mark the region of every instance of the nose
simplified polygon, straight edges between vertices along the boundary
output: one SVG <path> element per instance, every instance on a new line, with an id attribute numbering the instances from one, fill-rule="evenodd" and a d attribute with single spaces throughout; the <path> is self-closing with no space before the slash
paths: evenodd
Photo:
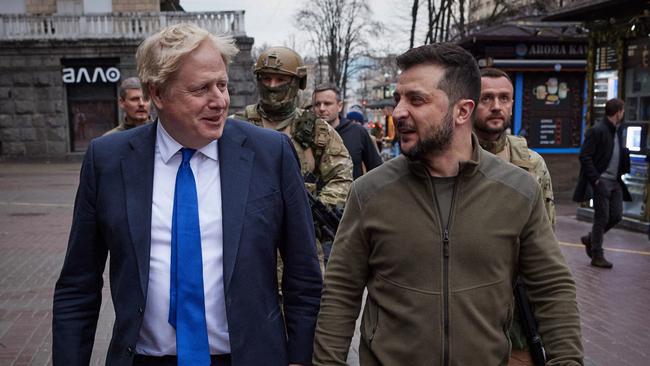
<path id="1" fill-rule="evenodd" d="M 492 111 L 498 112 L 504 109 L 504 103 L 499 100 L 499 98 L 495 98 L 492 105 Z"/>
<path id="2" fill-rule="evenodd" d="M 224 109 L 228 107 L 229 100 L 227 88 L 222 92 L 216 85 L 211 87 L 210 96 L 208 104 L 209 108 L 216 109 Z"/>
<path id="3" fill-rule="evenodd" d="M 271 78 L 269 81 L 269 86 L 271 87 L 275 87 L 280 86 L 283 82 L 283 81 L 277 78 Z"/>
<path id="4" fill-rule="evenodd" d="M 399 101 L 401 102 L 398 102 L 394 109 L 392 114 L 393 118 L 395 121 L 406 118 L 408 116 L 408 112 L 406 108 L 403 106 L 403 102 Z"/>

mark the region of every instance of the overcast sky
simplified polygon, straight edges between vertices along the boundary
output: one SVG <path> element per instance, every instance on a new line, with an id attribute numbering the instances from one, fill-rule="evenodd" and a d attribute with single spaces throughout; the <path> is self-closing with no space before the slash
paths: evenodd
<path id="1" fill-rule="evenodd" d="M 258 47 L 264 44 L 271 46 L 282 45 L 293 47 L 301 54 L 310 53 L 310 49 L 307 45 L 308 36 L 298 31 L 294 26 L 294 16 L 298 9 L 309 0 L 240 0 L 236 1 L 228 0 L 180 0 L 181 4 L 186 11 L 206 11 L 245 10 L 245 26 L 247 35 L 255 39 L 254 46 Z M 376 48 L 383 48 L 387 51 L 400 52 L 405 51 L 408 47 L 408 21 L 404 18 L 409 14 L 408 1 L 390 0 L 368 0 L 372 7 L 374 18 L 386 23 L 391 31 L 391 36 L 377 42 Z M 399 31 L 396 31 L 395 27 L 399 27 Z"/>

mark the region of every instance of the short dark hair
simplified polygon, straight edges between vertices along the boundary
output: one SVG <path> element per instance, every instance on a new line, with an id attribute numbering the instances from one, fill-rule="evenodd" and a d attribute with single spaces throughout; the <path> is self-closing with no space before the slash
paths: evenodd
<path id="1" fill-rule="evenodd" d="M 481 85 L 479 68 L 473 56 L 463 48 L 452 43 L 438 43 L 436 44 L 426 45 L 411 49 L 396 58 L 398 67 L 403 71 L 405 71 L 412 67 L 423 64 L 435 65 L 443 68 L 445 72 L 437 87 L 446 93 L 449 99 L 450 106 L 454 104 L 461 99 L 472 99 L 476 104 L 480 95 Z"/>
<path id="2" fill-rule="evenodd" d="M 336 101 L 341 101 L 340 89 L 334 84 L 332 83 L 324 83 L 317 85 L 314 90 L 312 95 L 318 92 L 321 92 L 330 90 L 334 92 L 336 96 Z"/>
<path id="3" fill-rule="evenodd" d="M 607 101 L 605 105 L 605 112 L 606 116 L 610 117 L 613 116 L 624 108 L 624 103 L 621 99 L 615 98 Z"/>
<path id="4" fill-rule="evenodd" d="M 120 98 L 124 99 L 126 98 L 126 94 L 128 89 L 142 89 L 141 83 L 139 78 L 135 77 L 129 77 L 121 82 L 119 89 L 119 92 Z"/>
<path id="5" fill-rule="evenodd" d="M 493 68 L 484 68 L 479 71 L 481 72 L 480 73 L 481 77 L 496 78 L 504 77 L 505 78 L 511 83 L 509 84 L 513 84 L 513 83 L 511 79 L 507 73 L 499 69 Z"/>

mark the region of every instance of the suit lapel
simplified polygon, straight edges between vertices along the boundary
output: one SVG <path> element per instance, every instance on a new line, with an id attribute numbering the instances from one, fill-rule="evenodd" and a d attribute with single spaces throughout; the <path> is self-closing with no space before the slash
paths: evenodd
<path id="1" fill-rule="evenodd" d="M 151 238 L 151 224 L 153 181 L 155 149 L 157 122 L 149 125 L 129 141 L 131 150 L 123 160 L 121 165 L 126 199 L 126 205 L 127 219 L 138 266 L 140 284 L 143 295 L 146 296 L 148 285 Z"/>
<path id="2" fill-rule="evenodd" d="M 253 163 L 254 152 L 243 146 L 246 136 L 238 130 L 230 119 L 225 126 L 224 134 L 218 143 L 221 184 L 222 213 L 223 219 L 223 255 L 224 289 L 227 294 L 233 272 L 239 246 L 239 242 L 243 225 L 245 208 L 249 187 Z"/>

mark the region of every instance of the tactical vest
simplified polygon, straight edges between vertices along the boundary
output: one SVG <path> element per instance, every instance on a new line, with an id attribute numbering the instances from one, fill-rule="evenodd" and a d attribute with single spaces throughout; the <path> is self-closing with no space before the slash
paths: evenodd
<path id="1" fill-rule="evenodd" d="M 329 135 L 327 123 L 308 110 L 297 109 L 294 116 L 280 123 L 275 129 L 281 131 L 290 125 L 290 138 L 305 150 L 311 148 L 313 153 L 315 166 L 314 171 L 314 175 L 320 175 L 319 168 L 320 161 L 329 142 Z M 242 111 L 236 113 L 234 118 L 240 118 L 248 121 L 259 127 L 264 127 L 263 122 L 263 118 L 257 111 L 257 104 L 249 105 Z"/>

